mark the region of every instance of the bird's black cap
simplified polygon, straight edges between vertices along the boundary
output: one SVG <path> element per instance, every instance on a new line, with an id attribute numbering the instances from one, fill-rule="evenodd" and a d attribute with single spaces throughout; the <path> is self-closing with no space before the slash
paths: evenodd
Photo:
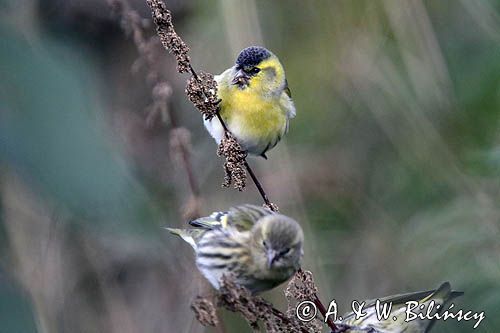
<path id="1" fill-rule="evenodd" d="M 271 52 L 264 48 L 259 46 L 253 46 L 245 48 L 241 51 L 236 60 L 236 65 L 240 67 L 251 66 L 255 66 L 264 60 L 271 56 Z"/>

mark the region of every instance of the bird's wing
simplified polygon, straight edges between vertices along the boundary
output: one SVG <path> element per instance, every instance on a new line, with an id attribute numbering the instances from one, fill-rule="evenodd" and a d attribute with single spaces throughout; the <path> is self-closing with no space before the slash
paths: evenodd
<path id="1" fill-rule="evenodd" d="M 403 304 L 409 301 L 418 301 L 423 303 L 431 299 L 447 299 L 451 291 L 451 287 L 449 282 L 443 282 L 438 289 L 425 291 L 406 293 L 393 295 L 385 297 L 379 298 L 378 299 L 381 303 L 385 303 L 390 302 L 395 305 Z M 372 300 L 367 300 L 365 307 L 371 307 L 375 305 L 376 299 Z"/>
<path id="2" fill-rule="evenodd" d="M 225 228 L 227 225 L 227 219 L 228 213 L 227 211 L 224 211 L 220 212 L 214 212 L 210 215 L 206 217 L 202 217 L 189 222 L 190 225 L 198 228 L 207 229 Z"/>
<path id="3" fill-rule="evenodd" d="M 266 216 L 275 214 L 276 213 L 264 207 L 253 205 L 247 204 L 245 205 L 237 206 L 230 209 L 228 220 L 228 224 L 235 227 L 240 231 L 245 231 L 250 230 L 257 221 Z"/>
<path id="4" fill-rule="evenodd" d="M 296 116 L 296 110 L 295 106 L 291 97 L 291 91 L 288 85 L 288 83 L 285 79 L 285 85 L 282 93 L 280 97 L 280 103 L 286 114 L 288 119 L 293 118 Z"/>
<path id="5" fill-rule="evenodd" d="M 211 229 L 233 227 L 240 231 L 249 231 L 255 223 L 261 218 L 268 215 L 275 214 L 271 210 L 257 206 L 248 204 L 230 208 L 230 210 L 223 212 L 213 212 L 210 216 L 197 219 L 189 223 L 196 228 Z"/>
<path id="6" fill-rule="evenodd" d="M 292 97 L 291 91 L 288 84 L 288 82 L 285 78 L 285 84 L 284 91 L 289 98 L 293 98 Z"/>

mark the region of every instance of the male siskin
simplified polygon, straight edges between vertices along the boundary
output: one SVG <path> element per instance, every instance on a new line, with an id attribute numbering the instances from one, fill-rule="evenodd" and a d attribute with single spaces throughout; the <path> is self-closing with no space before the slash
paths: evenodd
<path id="1" fill-rule="evenodd" d="M 244 150 L 253 155 L 259 155 L 267 159 L 266 152 L 274 147 L 288 130 L 289 120 L 295 116 L 296 112 L 286 78 L 284 69 L 277 56 L 265 48 L 257 46 L 252 46 L 242 50 L 236 60 L 236 64 L 219 75 L 215 76 L 218 87 L 218 96 L 221 100 L 220 109 L 220 114 L 229 130 L 236 138 Z M 204 120 L 205 127 L 218 144 L 224 136 L 224 131 L 218 119 Z"/>

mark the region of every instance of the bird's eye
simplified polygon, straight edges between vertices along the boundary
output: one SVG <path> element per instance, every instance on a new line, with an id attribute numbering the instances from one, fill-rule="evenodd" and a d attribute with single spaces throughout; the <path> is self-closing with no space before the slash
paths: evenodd
<path id="1" fill-rule="evenodd" d="M 289 253 L 291 249 L 292 248 L 287 248 L 283 250 L 280 252 L 280 255 L 283 256 Z"/>
<path id="2" fill-rule="evenodd" d="M 264 239 L 262 242 L 262 245 L 265 246 L 263 247 L 267 249 L 268 245 L 267 247 L 267 243 Z"/>
<path id="3" fill-rule="evenodd" d="M 247 67 L 243 68 L 243 70 L 246 74 L 251 75 L 255 75 L 259 72 L 260 72 L 261 69 L 257 67 Z"/>

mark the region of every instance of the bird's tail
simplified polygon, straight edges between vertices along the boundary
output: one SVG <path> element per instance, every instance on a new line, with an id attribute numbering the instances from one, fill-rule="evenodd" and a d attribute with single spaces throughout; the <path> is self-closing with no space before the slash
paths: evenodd
<path id="1" fill-rule="evenodd" d="M 422 303 L 423 303 L 432 299 L 437 300 L 445 301 L 449 299 L 451 292 L 451 286 L 448 282 L 444 282 L 434 291 L 420 301 Z"/>
<path id="2" fill-rule="evenodd" d="M 198 239 L 204 231 L 202 230 L 188 229 L 166 228 L 164 228 L 174 235 L 176 235 L 180 237 L 189 244 L 196 250 L 197 246 L 197 241 Z"/>
<path id="3" fill-rule="evenodd" d="M 442 283 L 438 289 L 437 289 L 430 295 L 425 300 L 421 301 L 424 302 L 431 299 L 440 300 L 442 300 L 444 304 L 464 294 L 463 292 L 455 291 L 451 289 L 451 286 L 449 282 L 445 282 L 443 283 Z"/>
<path id="4" fill-rule="evenodd" d="M 431 300 L 434 300 L 440 303 L 440 309 L 437 313 L 442 313 L 447 306 L 453 299 L 463 295 L 465 293 L 461 292 L 452 290 L 449 282 L 445 282 L 440 285 L 441 286 L 431 294 L 421 301 L 421 303 Z M 429 332 L 434 325 L 437 320 L 433 319 L 428 326 L 425 331 L 425 333 Z"/>

